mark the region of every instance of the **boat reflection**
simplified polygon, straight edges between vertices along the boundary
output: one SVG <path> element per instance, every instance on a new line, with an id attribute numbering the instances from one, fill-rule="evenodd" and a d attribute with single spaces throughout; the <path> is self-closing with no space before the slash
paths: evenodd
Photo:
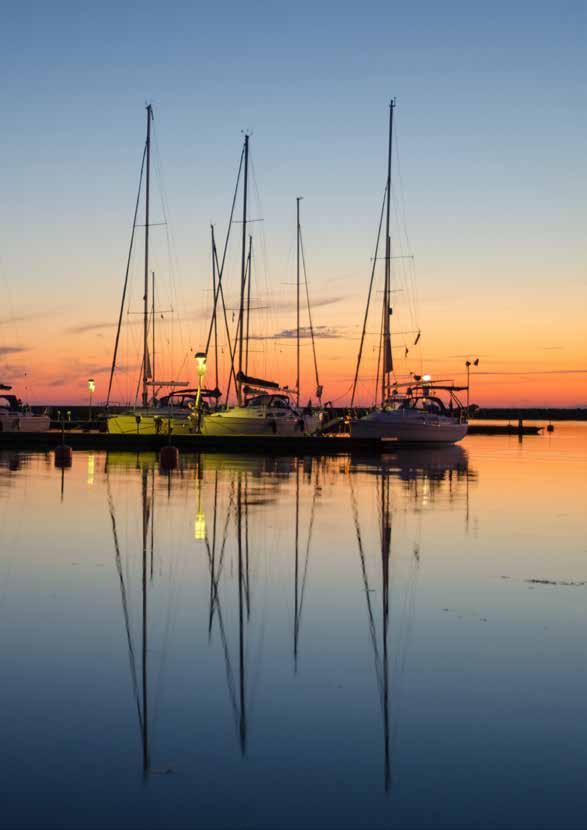
<path id="1" fill-rule="evenodd" d="M 322 505 L 340 493 L 341 482 L 347 482 L 355 540 L 347 536 L 350 550 L 356 545 L 380 706 L 383 743 L 384 791 L 391 791 L 392 773 L 392 702 L 401 684 L 401 670 L 394 674 L 393 695 L 390 668 L 404 665 L 411 620 L 401 619 L 393 639 L 390 634 L 392 579 L 398 557 L 409 560 L 409 577 L 403 586 L 396 579 L 394 591 L 406 592 L 393 613 L 413 614 L 421 550 L 415 525 L 393 539 L 394 516 L 405 513 L 406 503 L 415 514 L 443 498 L 454 508 L 468 507 L 469 480 L 475 480 L 465 449 L 455 446 L 431 451 L 403 451 L 380 458 L 261 458 L 208 453 L 182 456 L 177 470 L 160 471 L 156 454 L 109 453 L 104 470 L 133 697 L 141 738 L 143 775 L 151 773 L 149 706 L 149 656 L 154 628 L 149 621 L 152 592 L 164 570 L 178 583 L 178 568 L 164 563 L 182 547 L 197 572 L 203 561 L 193 557 L 194 543 L 204 551 L 207 603 L 204 621 L 209 649 L 220 652 L 240 756 L 247 757 L 250 740 L 251 684 L 259 684 L 267 629 L 280 639 L 292 658 L 292 684 L 303 667 L 300 659 L 303 610 L 310 585 L 313 540 L 326 532 L 320 521 Z M 156 517 L 175 533 L 176 547 L 168 531 L 157 541 Z M 178 595 L 172 585 L 167 614 L 177 613 Z M 126 511 L 122 546 L 116 499 Z M 278 628 L 281 617 L 293 610 L 286 635 Z M 135 524 L 129 521 L 129 500 L 140 499 L 140 510 L 134 501 Z M 291 602 L 288 609 L 280 600 L 283 582 Z M 321 559 L 319 567 L 337 569 L 337 562 Z M 152 607 L 161 614 L 160 601 Z M 375 519 L 373 495 L 377 504 Z"/>
<path id="2" fill-rule="evenodd" d="M 118 576 L 124 625 L 126 636 L 133 694 L 136 707 L 141 739 L 142 751 L 143 773 L 146 777 L 150 770 L 149 729 L 148 644 L 148 585 L 147 572 L 153 579 L 154 541 L 154 528 L 153 513 L 155 488 L 154 483 L 154 464 L 150 467 L 144 465 L 141 469 L 141 594 L 140 685 L 137 661 L 137 649 L 131 621 L 129 597 L 127 582 L 129 568 L 123 566 L 123 558 L 119 538 L 115 508 L 108 473 L 106 478 L 108 501 L 115 555 L 115 564 Z"/>

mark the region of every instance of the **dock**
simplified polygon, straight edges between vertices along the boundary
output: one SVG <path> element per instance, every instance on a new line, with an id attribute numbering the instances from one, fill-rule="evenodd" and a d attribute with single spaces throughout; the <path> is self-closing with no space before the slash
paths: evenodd
<path id="1" fill-rule="evenodd" d="M 181 452 L 227 452 L 275 455 L 345 455 L 351 453 L 378 454 L 403 445 L 390 440 L 353 438 L 347 434 L 334 434 L 314 436 L 218 436 L 172 434 L 171 443 Z M 168 435 L 120 435 L 87 428 L 86 429 L 52 430 L 43 433 L 11 432 L 0 433 L 0 450 L 50 451 L 63 443 L 75 450 L 94 450 L 126 452 L 157 451 L 171 442 Z M 470 424 L 468 435 L 538 435 L 542 427 L 527 425 L 495 424 Z"/>

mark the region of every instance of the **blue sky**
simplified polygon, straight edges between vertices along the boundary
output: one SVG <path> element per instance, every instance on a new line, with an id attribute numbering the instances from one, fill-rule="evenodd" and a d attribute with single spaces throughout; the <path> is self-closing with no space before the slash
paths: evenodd
<path id="1" fill-rule="evenodd" d="M 2 105 L 2 269 L 16 309 L 31 314 L 47 307 L 55 311 L 53 335 L 60 338 L 69 320 L 91 323 L 116 313 L 144 131 L 144 103 L 152 101 L 183 291 L 195 310 L 202 303 L 208 283 L 208 227 L 211 220 L 224 228 L 244 128 L 253 132 L 252 147 L 268 249 L 268 280 L 279 284 L 292 242 L 296 195 L 303 194 L 304 227 L 318 296 L 334 293 L 361 303 L 385 172 L 386 106 L 391 95 L 397 97 L 397 131 L 411 242 L 418 261 L 420 293 L 433 309 L 469 295 L 468 315 L 478 314 L 479 300 L 497 305 L 507 299 L 541 295 L 559 317 L 575 314 L 584 274 L 585 112 L 585 4 L 577 2 L 457 3 L 152 3 L 20 3 L 4 7 L 1 35 Z M 323 321 L 331 326 L 344 308 Z"/>

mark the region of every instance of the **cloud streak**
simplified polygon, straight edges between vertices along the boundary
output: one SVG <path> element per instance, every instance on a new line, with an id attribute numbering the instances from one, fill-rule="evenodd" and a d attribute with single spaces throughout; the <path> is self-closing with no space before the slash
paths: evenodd
<path id="1" fill-rule="evenodd" d="M 252 335 L 249 339 L 258 341 L 277 340 L 293 340 L 297 339 L 297 331 L 294 327 L 293 329 L 285 329 L 270 335 Z M 314 328 L 314 339 L 339 339 L 342 335 L 336 329 L 325 326 L 319 326 Z M 300 339 L 307 339 L 311 338 L 311 331 L 309 326 L 307 327 L 300 327 Z"/>
<path id="2" fill-rule="evenodd" d="M 29 350 L 28 347 L 14 346 L 0 346 L 0 356 L 15 354 L 18 354 Z"/>

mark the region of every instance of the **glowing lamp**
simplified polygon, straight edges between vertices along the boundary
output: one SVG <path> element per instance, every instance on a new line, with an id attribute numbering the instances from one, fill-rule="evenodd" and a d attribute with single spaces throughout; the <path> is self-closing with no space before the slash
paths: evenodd
<path id="1" fill-rule="evenodd" d="M 195 357 L 197 368 L 198 373 L 201 379 L 204 377 L 206 370 L 206 364 L 207 358 L 206 354 L 202 352 L 195 353 Z"/>
<path id="2" fill-rule="evenodd" d="M 92 393 L 95 391 L 95 381 L 93 378 L 89 378 L 91 379 L 88 379 L 88 388 L 91 394 Z"/>
<path id="3" fill-rule="evenodd" d="M 431 377 L 429 374 L 426 374 L 422 376 L 422 380 L 425 382 L 430 382 L 432 378 Z"/>

